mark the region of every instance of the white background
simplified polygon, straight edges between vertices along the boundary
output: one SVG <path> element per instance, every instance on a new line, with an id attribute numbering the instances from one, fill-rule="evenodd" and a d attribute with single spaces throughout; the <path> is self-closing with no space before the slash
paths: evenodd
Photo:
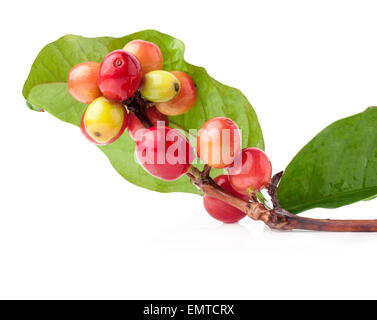
<path id="1" fill-rule="evenodd" d="M 337 119 L 357 113 L 372 105 L 377 105 L 377 3 L 372 1 L 154 1 L 35 1 L 10 1 L 2 4 L 0 24 L 1 35 L 0 68 L 1 105 L 0 228 L 0 298 L 162 298 L 214 298 L 218 299 L 293 298 L 377 298 L 377 234 L 340 234 L 305 232 L 272 232 L 262 225 L 245 218 L 239 225 L 223 225 L 210 218 L 203 208 L 200 197 L 186 194 L 161 194 L 136 187 L 121 178 L 98 149 L 83 138 L 78 128 L 61 122 L 46 113 L 31 112 L 25 105 L 21 90 L 35 57 L 43 46 L 68 33 L 90 36 L 121 36 L 141 30 L 152 28 L 173 35 L 186 43 L 186 60 L 196 65 L 205 66 L 210 74 L 219 81 L 241 89 L 254 106 L 263 129 L 267 150 L 276 171 L 283 169 L 299 149 L 324 127 Z M 315 217 L 346 218 L 377 218 L 377 200 L 356 204 L 336 210 L 312 210 L 304 215 Z"/>

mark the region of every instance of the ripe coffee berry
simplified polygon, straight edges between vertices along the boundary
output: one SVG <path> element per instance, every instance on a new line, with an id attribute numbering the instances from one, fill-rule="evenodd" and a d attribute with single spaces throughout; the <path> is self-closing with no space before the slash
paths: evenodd
<path id="1" fill-rule="evenodd" d="M 77 100 L 82 103 L 89 104 L 95 99 L 101 96 L 101 93 L 98 86 L 98 80 L 100 64 L 96 62 L 90 61 L 85 61 L 73 67 L 70 71 L 68 75 L 67 85 L 69 93 Z"/>
<path id="2" fill-rule="evenodd" d="M 230 182 L 233 188 L 238 192 L 244 194 L 248 194 L 254 191 L 258 191 L 269 184 L 271 180 L 272 170 L 272 165 L 267 155 L 261 150 L 257 148 L 246 148 L 239 154 L 239 158 L 234 161 L 234 165 L 227 169 L 230 176 Z"/>
<path id="3" fill-rule="evenodd" d="M 207 212 L 214 218 L 225 223 L 233 223 L 237 222 L 246 216 L 243 212 L 236 208 L 220 200 L 204 195 L 203 200 L 204 206 Z M 213 180 L 221 187 L 232 194 L 248 202 L 248 196 L 240 194 L 234 190 L 230 183 L 228 175 L 220 175 Z"/>
<path id="4" fill-rule="evenodd" d="M 157 70 L 161 70 L 163 65 L 163 57 L 160 48 L 154 43 L 142 40 L 133 40 L 126 44 L 123 50 L 131 53 L 140 61 L 143 73 L 147 73 L 151 71 Z"/>
<path id="5" fill-rule="evenodd" d="M 187 172 L 194 158 L 194 151 L 185 136 L 178 131 L 168 127 L 153 127 L 144 131 L 141 140 L 136 142 L 136 154 L 139 162 L 147 172 L 154 176 L 163 180 L 176 180 Z"/>
<path id="6" fill-rule="evenodd" d="M 136 116 L 132 113 L 129 114 L 128 127 L 128 132 L 132 139 L 135 140 L 139 140 L 142 136 L 143 131 L 146 130 L 142 124 Z M 156 108 L 157 107 L 151 107 L 147 108 L 146 114 L 153 125 L 156 126 L 160 125 L 161 126 L 168 126 L 168 117 L 160 113 Z"/>
<path id="7" fill-rule="evenodd" d="M 98 84 L 103 95 L 108 99 L 116 101 L 123 101 L 131 97 L 138 89 L 141 83 L 142 77 L 142 72 L 141 65 L 137 58 L 132 54 L 123 50 L 115 50 L 117 51 L 110 52 L 103 60 L 100 66 Z"/>
<path id="8" fill-rule="evenodd" d="M 202 161 L 212 167 L 217 168 L 224 168 L 232 164 L 233 161 L 240 151 L 241 138 L 238 126 L 230 119 L 223 117 L 219 117 L 208 120 L 199 131 L 197 139 L 197 152 Z"/>

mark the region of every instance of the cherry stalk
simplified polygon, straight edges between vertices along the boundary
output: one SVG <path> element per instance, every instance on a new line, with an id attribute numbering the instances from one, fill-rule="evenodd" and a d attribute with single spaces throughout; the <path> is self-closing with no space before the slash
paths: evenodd
<path id="1" fill-rule="evenodd" d="M 141 97 L 141 95 L 139 91 L 137 91 L 132 97 L 124 101 L 123 103 L 128 109 L 131 112 L 138 118 L 141 123 L 145 128 L 149 128 L 153 126 L 152 122 L 151 121 L 148 117 L 146 111 L 146 109 L 149 105 L 149 103 Z"/>
<path id="2" fill-rule="evenodd" d="M 202 172 L 192 165 L 186 174 L 190 179 L 191 183 L 197 186 L 204 194 L 222 201 L 240 210 L 253 220 L 262 221 L 272 229 L 285 231 L 296 230 L 329 231 L 327 232 L 377 232 L 377 220 L 344 220 L 316 219 L 308 218 L 295 215 L 279 207 L 277 196 L 277 187 L 284 172 L 280 172 L 273 177 L 267 189 L 273 205 L 273 209 L 266 208 L 262 203 L 255 201 L 246 201 L 228 192 L 219 186 L 210 176 L 211 167 L 206 164 Z M 134 96 L 124 102 L 130 112 L 134 113 L 145 128 L 149 128 L 153 126 L 146 113 L 146 109 L 151 103 L 142 98 L 138 92 Z"/>

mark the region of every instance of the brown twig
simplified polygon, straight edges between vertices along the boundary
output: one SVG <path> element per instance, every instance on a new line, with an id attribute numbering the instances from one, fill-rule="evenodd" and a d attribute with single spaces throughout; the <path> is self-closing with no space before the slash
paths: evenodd
<path id="1" fill-rule="evenodd" d="M 209 165 L 205 164 L 205 165 L 202 172 L 201 173 L 201 179 L 204 180 L 208 180 L 210 178 L 210 174 L 211 168 Z"/>
<path id="2" fill-rule="evenodd" d="M 281 230 L 294 230 L 296 229 L 305 230 L 339 232 L 377 232 L 377 220 L 342 220 L 314 219 L 297 216 L 279 207 L 277 196 L 277 190 L 279 182 L 284 172 L 280 172 L 273 177 L 267 189 L 273 205 L 273 209 L 269 210 L 262 204 L 254 199 L 250 202 L 237 197 L 222 188 L 209 176 L 211 168 L 206 164 L 202 172 L 193 166 L 191 166 L 187 174 L 191 182 L 196 186 L 205 194 L 209 196 L 220 200 L 240 210 L 253 220 L 262 221 L 272 229 Z M 152 124 L 146 113 L 149 102 L 142 99 L 138 92 L 134 97 L 124 102 L 130 112 L 134 113 L 135 115 L 146 128 L 152 127 Z"/>
<path id="3" fill-rule="evenodd" d="M 149 107 L 149 102 L 143 99 L 141 96 L 140 92 L 137 91 L 132 97 L 128 99 L 123 102 L 124 105 L 127 106 L 127 109 L 134 114 L 139 120 L 145 128 L 149 128 L 153 126 L 152 122 L 151 122 L 146 113 L 146 108 Z"/>
<path id="4" fill-rule="evenodd" d="M 249 197 L 250 201 L 258 202 L 258 198 L 256 192 L 254 191 L 249 191 Z"/>
<path id="5" fill-rule="evenodd" d="M 294 215 L 281 208 L 276 208 L 269 210 L 262 204 L 258 202 L 249 202 L 234 196 L 218 186 L 212 179 L 205 181 L 201 180 L 201 173 L 196 167 L 191 167 L 189 173 L 195 184 L 207 195 L 223 201 L 242 211 L 254 220 L 261 220 L 271 228 L 278 230 L 293 230 L 295 229 L 321 231 L 342 232 L 377 232 L 377 220 L 340 220 L 318 219 L 312 219 Z"/>
<path id="6" fill-rule="evenodd" d="M 267 188 L 269 195 L 270 195 L 273 206 L 273 208 L 278 208 L 279 206 L 279 204 L 277 198 L 277 188 L 280 181 L 282 177 L 283 173 L 283 171 L 281 171 L 273 176 L 270 183 Z"/>

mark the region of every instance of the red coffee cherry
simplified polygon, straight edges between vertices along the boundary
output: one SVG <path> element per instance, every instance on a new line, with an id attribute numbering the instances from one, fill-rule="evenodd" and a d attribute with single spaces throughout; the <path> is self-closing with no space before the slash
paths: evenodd
<path id="1" fill-rule="evenodd" d="M 137 58 L 130 53 L 123 50 L 117 50 L 112 52 L 111 52 L 105 57 L 100 65 L 98 85 L 103 95 L 108 99 L 116 101 L 123 101 L 131 97 L 138 89 L 141 83 L 142 75 L 141 65 Z"/>

